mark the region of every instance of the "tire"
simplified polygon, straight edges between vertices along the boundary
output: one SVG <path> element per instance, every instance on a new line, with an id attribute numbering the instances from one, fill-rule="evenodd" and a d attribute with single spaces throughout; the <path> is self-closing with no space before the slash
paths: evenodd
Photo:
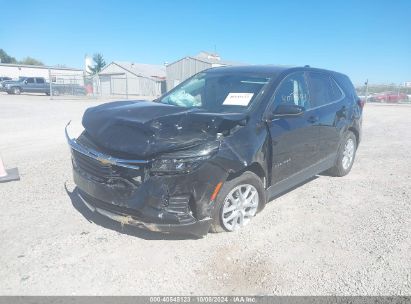
<path id="1" fill-rule="evenodd" d="M 328 170 L 328 173 L 333 176 L 341 177 L 347 175 L 350 171 L 353 165 L 355 159 L 357 147 L 357 142 L 356 137 L 352 131 L 348 131 L 344 137 L 338 149 L 337 154 L 337 159 L 335 164 L 332 168 Z"/>
<path id="2" fill-rule="evenodd" d="M 266 202 L 265 191 L 261 179 L 255 174 L 249 171 L 246 171 L 239 176 L 225 182 L 222 187 L 221 190 L 216 199 L 213 217 L 213 221 L 210 228 L 210 232 L 218 233 L 228 231 L 228 232 L 236 230 L 249 223 L 252 218 L 255 214 L 263 209 Z M 232 198 L 237 197 L 240 192 L 236 192 L 240 190 L 242 194 L 248 193 L 247 194 L 248 201 L 239 202 L 239 204 L 247 203 L 249 207 L 239 206 L 235 207 L 234 202 Z M 225 220 L 232 215 L 235 217 L 230 221 Z M 236 208 L 232 211 L 227 213 L 228 208 Z"/>
<path id="3" fill-rule="evenodd" d="M 20 95 L 21 91 L 22 90 L 18 87 L 13 87 L 12 89 L 12 93 L 16 95 Z"/>

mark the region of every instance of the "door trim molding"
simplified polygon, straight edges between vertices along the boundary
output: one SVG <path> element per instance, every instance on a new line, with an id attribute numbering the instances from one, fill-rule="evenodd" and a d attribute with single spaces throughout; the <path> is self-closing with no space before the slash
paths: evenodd
<path id="1" fill-rule="evenodd" d="M 334 166 L 337 154 L 338 153 L 333 153 L 326 158 L 286 178 L 267 188 L 266 192 L 267 198 L 267 202 L 290 189 L 300 184 L 318 174 L 325 171 Z"/>

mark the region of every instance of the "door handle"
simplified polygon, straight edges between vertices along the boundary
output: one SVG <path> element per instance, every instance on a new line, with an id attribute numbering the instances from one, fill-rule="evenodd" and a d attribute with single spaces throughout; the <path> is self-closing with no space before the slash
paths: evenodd
<path id="1" fill-rule="evenodd" d="M 313 124 L 314 123 L 315 123 L 320 119 L 316 116 L 310 116 L 307 120 L 308 122 Z"/>

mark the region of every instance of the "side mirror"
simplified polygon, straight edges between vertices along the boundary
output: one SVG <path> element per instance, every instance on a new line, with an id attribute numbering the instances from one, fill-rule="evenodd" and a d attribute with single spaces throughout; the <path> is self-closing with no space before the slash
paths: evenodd
<path id="1" fill-rule="evenodd" d="M 24 80 L 24 84 L 27 84 L 29 82 L 26 80 Z"/>
<path id="2" fill-rule="evenodd" d="M 273 113 L 273 118 L 278 117 L 293 117 L 302 115 L 304 113 L 305 109 L 304 107 L 290 103 L 284 103 L 286 104 L 281 104 L 277 106 L 277 107 Z"/>

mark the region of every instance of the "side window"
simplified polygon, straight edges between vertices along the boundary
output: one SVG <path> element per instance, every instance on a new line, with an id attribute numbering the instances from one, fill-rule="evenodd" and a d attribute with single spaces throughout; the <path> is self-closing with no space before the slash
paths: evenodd
<path id="1" fill-rule="evenodd" d="M 27 79 L 27 83 L 34 83 L 34 78 L 27 78 L 26 81 Z"/>
<path id="2" fill-rule="evenodd" d="M 307 109 L 311 108 L 307 85 L 305 79 L 304 72 L 298 72 L 290 75 L 285 78 L 281 83 L 276 92 L 274 103 L 276 107 L 277 106 L 282 103 L 292 103 L 303 107 Z"/>
<path id="3" fill-rule="evenodd" d="M 310 91 L 311 101 L 313 107 L 322 106 L 336 101 L 342 97 L 342 93 L 341 90 L 333 79 L 328 75 L 323 73 L 309 72 Z"/>
<path id="4" fill-rule="evenodd" d="M 45 83 L 43 78 L 36 78 L 36 83 L 40 84 L 44 84 Z"/>
<path id="5" fill-rule="evenodd" d="M 343 94 L 341 90 L 334 79 L 332 78 L 330 78 L 331 87 L 332 91 L 332 101 L 334 101 L 338 100 L 343 97 Z"/>

